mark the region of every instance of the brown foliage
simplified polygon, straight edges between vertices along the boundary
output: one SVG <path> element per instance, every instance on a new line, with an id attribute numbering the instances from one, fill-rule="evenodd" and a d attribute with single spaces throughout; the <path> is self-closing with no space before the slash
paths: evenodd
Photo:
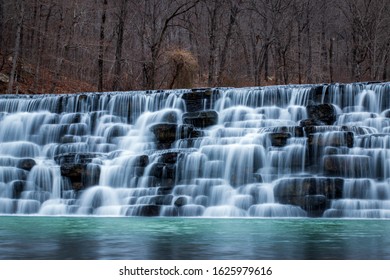
<path id="1" fill-rule="evenodd" d="M 190 51 L 183 49 L 176 48 L 176 49 L 171 50 L 166 53 L 166 59 L 169 66 L 169 72 L 171 77 L 170 79 L 169 88 L 190 88 L 194 86 L 195 75 L 198 68 L 198 63 L 195 57 Z"/>

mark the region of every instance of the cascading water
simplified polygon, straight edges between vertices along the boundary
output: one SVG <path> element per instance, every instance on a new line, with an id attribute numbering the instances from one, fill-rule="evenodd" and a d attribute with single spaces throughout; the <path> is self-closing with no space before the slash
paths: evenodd
<path id="1" fill-rule="evenodd" d="M 0 95 L 0 214 L 151 216 L 273 217 L 329 217 L 390 218 L 390 83 L 357 83 L 350 84 L 272 86 L 268 87 L 233 89 L 227 88 L 166 91 L 89 93 L 69 95 Z"/>

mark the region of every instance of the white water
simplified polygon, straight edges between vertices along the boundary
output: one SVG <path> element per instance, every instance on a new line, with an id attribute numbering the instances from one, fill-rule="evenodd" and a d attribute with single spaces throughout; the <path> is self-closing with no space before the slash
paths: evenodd
<path id="1" fill-rule="evenodd" d="M 231 89 L 214 89 L 210 97 L 201 99 L 202 109 L 218 112 L 218 121 L 201 129 L 184 124 L 182 116 L 188 109 L 186 90 L 174 91 L 95 93 L 72 95 L 15 96 L 5 95 L 0 97 L 0 214 L 83 215 L 107 215 L 112 216 L 137 215 L 240 217 L 297 217 L 309 215 L 302 203 L 319 195 L 319 204 L 326 203 L 325 217 L 390 218 L 390 113 L 390 83 L 362 84 L 324 85 L 319 93 L 316 85 Z M 308 118 L 305 106 L 320 102 L 333 104 L 337 114 L 336 121 L 331 124 L 317 126 L 310 132 L 299 126 L 301 121 Z M 312 188 L 317 185 L 317 191 L 302 186 L 299 193 L 302 197 L 288 201 L 284 196 L 293 184 L 306 184 L 301 178 L 311 178 Z M 323 178 L 341 178 L 342 195 L 329 196 Z M 70 164 L 80 164 L 84 170 L 83 176 L 78 177 L 63 170 L 61 159 Z M 161 143 L 153 131 L 159 131 L 171 140 Z M 331 163 L 339 168 L 335 171 Z"/>

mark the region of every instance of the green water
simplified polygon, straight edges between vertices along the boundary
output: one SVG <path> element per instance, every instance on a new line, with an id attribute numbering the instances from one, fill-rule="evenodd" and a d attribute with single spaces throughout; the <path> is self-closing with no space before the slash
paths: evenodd
<path id="1" fill-rule="evenodd" d="M 334 259 L 390 259 L 390 220 L 342 220 L 320 219 L 200 219 L 178 218 L 115 218 L 73 217 L 1 216 L 0 221 L 0 259 L 92 259 L 187 259 Z"/>

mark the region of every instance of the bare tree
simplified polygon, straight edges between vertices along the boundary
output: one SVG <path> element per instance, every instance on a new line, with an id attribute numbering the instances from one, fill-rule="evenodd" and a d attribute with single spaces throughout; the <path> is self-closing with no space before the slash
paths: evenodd
<path id="1" fill-rule="evenodd" d="M 238 1 L 238 3 L 233 2 L 235 1 L 230 1 L 229 5 L 230 15 L 227 31 L 223 45 L 220 57 L 220 64 L 217 79 L 217 84 L 221 85 L 222 84 L 223 76 L 225 69 L 226 62 L 226 58 L 229 47 L 229 41 L 231 40 L 233 33 L 233 29 L 235 25 L 237 20 L 237 16 L 240 10 L 239 9 L 239 5 L 242 4 L 242 1 Z"/>
<path id="2" fill-rule="evenodd" d="M 16 70 L 20 52 L 21 39 L 22 35 L 22 28 L 24 16 L 24 1 L 22 0 L 17 0 L 15 4 L 17 9 L 19 18 L 17 24 L 16 33 L 15 44 L 13 53 L 12 68 L 10 74 L 8 88 L 7 93 L 12 93 L 14 89 L 14 85 L 16 78 Z M 18 92 L 17 90 L 16 93 Z"/>
<path id="3" fill-rule="evenodd" d="M 99 48 L 98 61 L 98 91 L 103 91 L 104 70 L 104 54 L 105 34 L 106 13 L 107 5 L 107 0 L 103 0 L 102 5 L 101 21 L 100 26 Z"/>
<path id="4" fill-rule="evenodd" d="M 169 5 L 164 1 L 151 0 L 151 1 L 143 1 L 143 9 L 138 9 L 144 12 L 141 15 L 143 19 L 138 21 L 141 23 L 141 28 L 139 28 L 141 40 L 143 41 L 142 45 L 145 47 L 142 65 L 144 81 L 145 81 L 145 87 L 152 89 L 156 87 L 157 83 L 156 79 L 159 60 L 162 53 L 168 30 L 174 26 L 176 26 L 173 23 L 175 19 L 193 9 L 199 1 L 198 0 L 188 1 L 170 1 Z"/>
<path id="5" fill-rule="evenodd" d="M 114 77 L 112 89 L 115 90 L 120 90 L 122 89 L 120 81 L 122 66 L 122 52 L 124 39 L 124 35 L 125 23 L 127 12 L 127 8 L 128 0 L 122 0 L 121 3 L 120 8 L 119 15 L 117 15 L 118 19 L 118 23 L 116 27 L 117 36 L 115 52 L 114 71 Z"/>
<path id="6" fill-rule="evenodd" d="M 95 90 L 152 89 L 165 87 L 194 86 L 244 86 L 285 83 L 343 82 L 388 79 L 390 71 L 390 7 L 387 0 L 214 0 L 122 0 L 118 1 L 98 0 L 75 0 L 71 1 L 51 0 L 0 0 L 0 71 L 10 77 L 1 85 L 4 92 L 53 92 Z"/>

